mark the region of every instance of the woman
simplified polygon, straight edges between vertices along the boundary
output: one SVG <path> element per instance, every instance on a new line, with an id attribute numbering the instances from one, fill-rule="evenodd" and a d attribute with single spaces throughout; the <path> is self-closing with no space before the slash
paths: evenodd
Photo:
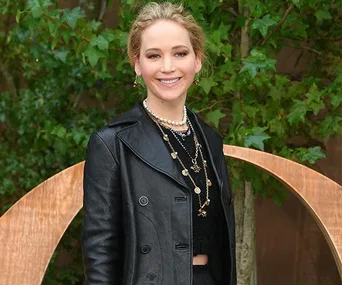
<path id="1" fill-rule="evenodd" d="M 137 76 L 142 77 L 147 88 L 147 99 L 92 135 L 88 145 L 84 176 L 84 221 L 82 237 L 86 284 L 165 285 L 213 284 L 236 285 L 235 261 L 234 220 L 232 200 L 224 160 L 221 137 L 185 106 L 187 90 L 194 81 L 194 77 L 201 69 L 204 56 L 204 47 L 202 30 L 191 16 L 184 11 L 183 7 L 168 3 L 159 4 L 150 3 L 142 9 L 132 26 L 129 37 L 128 52 Z"/>

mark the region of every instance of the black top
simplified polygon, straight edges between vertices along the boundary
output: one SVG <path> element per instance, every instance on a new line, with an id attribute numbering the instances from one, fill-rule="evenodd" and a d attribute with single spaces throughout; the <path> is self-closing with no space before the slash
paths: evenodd
<path id="1" fill-rule="evenodd" d="M 215 175 L 211 164 L 210 163 L 208 153 L 203 140 L 194 122 L 192 122 L 192 125 L 196 134 L 202 150 L 203 156 L 206 161 L 208 178 L 212 184 L 209 188 L 209 193 L 210 205 L 204 208 L 207 213 L 207 217 L 198 216 L 199 204 L 198 196 L 194 191 L 194 186 L 189 177 L 185 177 L 185 181 L 186 181 L 192 194 L 193 215 L 193 255 L 204 254 L 210 255 L 211 247 L 215 246 L 214 241 L 219 229 L 223 216 L 222 206 L 220 202 L 219 189 Z M 193 165 L 192 160 L 195 156 L 194 133 L 190 127 L 188 131 L 180 132 L 172 131 L 168 128 L 162 126 L 164 132 L 168 135 L 170 142 L 197 185 L 201 190 L 201 197 L 202 205 L 206 200 L 206 193 L 205 176 L 203 168 L 203 163 L 200 154 L 198 154 L 197 162 L 201 170 L 197 173 L 190 167 Z M 183 169 L 178 160 L 175 160 L 181 172 Z"/>

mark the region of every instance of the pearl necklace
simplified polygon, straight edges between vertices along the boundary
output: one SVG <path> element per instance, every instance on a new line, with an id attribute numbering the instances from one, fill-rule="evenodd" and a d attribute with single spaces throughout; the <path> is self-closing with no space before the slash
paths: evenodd
<path id="1" fill-rule="evenodd" d="M 171 125 L 178 126 L 182 126 L 186 124 L 187 120 L 187 113 L 186 108 L 184 105 L 183 116 L 183 120 L 181 121 L 174 121 L 167 119 L 161 117 L 152 112 L 147 105 L 147 100 L 146 98 L 143 102 L 143 105 L 144 107 L 150 115 L 151 115 L 157 120 L 160 122 L 162 122 Z"/>

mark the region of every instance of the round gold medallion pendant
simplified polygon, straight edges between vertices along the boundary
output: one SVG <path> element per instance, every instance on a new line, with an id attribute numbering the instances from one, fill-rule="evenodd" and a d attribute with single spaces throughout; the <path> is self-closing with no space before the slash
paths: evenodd
<path id="1" fill-rule="evenodd" d="M 182 170 L 182 172 L 183 176 L 187 176 L 189 173 L 187 169 L 186 169 Z"/>
<path id="2" fill-rule="evenodd" d="M 194 190 L 194 191 L 196 194 L 200 194 L 201 193 L 201 189 L 199 187 L 195 187 Z"/>

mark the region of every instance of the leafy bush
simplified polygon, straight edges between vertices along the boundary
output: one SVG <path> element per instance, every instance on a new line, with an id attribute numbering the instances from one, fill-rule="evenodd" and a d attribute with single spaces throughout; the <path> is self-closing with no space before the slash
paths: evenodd
<path id="1" fill-rule="evenodd" d="M 306 164 L 311 164 L 324 157 L 322 141 L 342 133 L 341 97 L 342 79 L 341 40 L 342 36 L 341 21 L 342 1 L 315 0 L 267 1 L 251 0 L 232 1 L 202 0 L 188 0 L 185 4 L 202 26 L 207 36 L 207 50 L 209 61 L 201 75 L 199 86 L 193 86 L 189 93 L 188 106 L 219 130 L 224 138 L 225 143 L 264 150 Z M 128 62 L 126 47 L 129 25 L 138 9 L 142 5 L 141 1 L 125 0 L 120 1 L 120 23 L 116 29 L 110 30 L 93 20 L 86 19 L 81 9 L 57 9 L 55 4 L 49 0 L 8 1 L 0 0 L 0 16 L 5 20 L 0 23 L 0 35 L 1 51 L 0 68 L 7 91 L 1 93 L 0 112 L 0 196 L 3 212 L 17 199 L 38 184 L 61 170 L 84 159 L 85 149 L 89 135 L 116 115 L 127 109 L 144 96 L 144 89 L 132 89 L 134 73 Z M 83 280 L 78 239 L 80 230 L 80 219 L 76 218 L 64 238 L 46 275 L 45 284 L 81 284 Z M 284 190 L 267 175 L 259 173 L 256 169 L 235 161 L 231 173 L 235 187 L 245 179 L 253 181 L 254 191 L 279 203 L 284 200 Z M 303 58 L 311 59 L 306 69 L 295 75 L 277 73 L 276 58 L 283 47 L 290 47 L 300 51 L 296 64 Z M 66 250 L 72 258 L 67 269 L 54 266 Z M 302 143 L 296 145 L 294 139 L 299 137 Z"/>

